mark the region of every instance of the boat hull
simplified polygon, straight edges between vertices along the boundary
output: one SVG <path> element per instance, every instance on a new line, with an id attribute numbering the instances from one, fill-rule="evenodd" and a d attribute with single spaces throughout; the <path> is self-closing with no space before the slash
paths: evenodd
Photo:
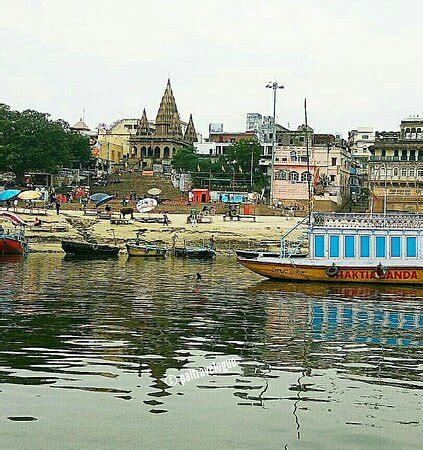
<path id="1" fill-rule="evenodd" d="M 65 241 L 61 242 L 62 248 L 67 255 L 77 257 L 91 258 L 114 257 L 118 256 L 119 251 L 119 247 L 112 246 L 100 244 L 93 244 L 81 242 Z"/>
<path id="2" fill-rule="evenodd" d="M 423 284 L 423 267 L 404 266 L 392 267 L 387 268 L 386 273 L 379 277 L 376 271 L 376 267 L 364 266 L 338 266 L 339 271 L 337 275 L 330 277 L 327 273 L 328 266 L 311 263 L 307 264 L 297 264 L 297 262 L 267 260 L 238 258 L 239 262 L 248 269 L 267 278 L 275 280 L 308 281 L 338 283 L 343 282 L 358 283 L 399 284 Z"/>
<path id="3" fill-rule="evenodd" d="M 198 247 L 200 248 L 192 247 L 187 247 L 185 248 L 175 248 L 174 253 L 176 257 L 190 258 L 201 259 L 213 259 L 216 255 L 216 251 L 206 248 Z"/>
<path id="4" fill-rule="evenodd" d="M 19 241 L 19 240 L 8 237 L 0 237 L 0 254 L 22 254 L 26 251 L 25 250 L 23 242 Z"/>
<path id="5" fill-rule="evenodd" d="M 127 251 L 129 256 L 144 257 L 165 257 L 167 253 L 167 248 L 161 247 L 147 246 L 126 244 Z"/>

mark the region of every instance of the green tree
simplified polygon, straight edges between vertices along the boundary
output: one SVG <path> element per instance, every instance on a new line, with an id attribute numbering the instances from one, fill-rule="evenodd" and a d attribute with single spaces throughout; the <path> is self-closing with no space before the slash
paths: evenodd
<path id="1" fill-rule="evenodd" d="M 172 161 L 172 167 L 176 170 L 182 172 L 192 172 L 197 171 L 199 164 L 199 158 L 195 151 L 193 147 L 186 148 L 184 147 L 180 147 L 173 156 Z"/>
<path id="2" fill-rule="evenodd" d="M 69 130 L 69 125 L 62 120 L 52 121 L 49 114 L 28 110 L 21 112 L 11 110 L 9 106 L 0 103 L 0 171 L 11 171 L 20 175 L 30 170 L 52 172 L 61 167 L 73 167 L 87 162 L 90 157 L 89 138 Z"/>

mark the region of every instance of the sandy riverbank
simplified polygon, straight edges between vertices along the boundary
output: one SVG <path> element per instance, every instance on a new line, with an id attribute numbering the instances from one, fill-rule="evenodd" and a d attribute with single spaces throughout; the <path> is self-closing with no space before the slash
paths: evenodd
<path id="1" fill-rule="evenodd" d="M 223 253 L 231 253 L 236 248 L 263 248 L 264 241 L 274 241 L 274 245 L 269 248 L 276 248 L 281 235 L 296 224 L 301 219 L 270 216 L 257 216 L 255 222 L 249 221 L 223 221 L 223 216 L 219 215 L 213 216 L 213 223 L 199 224 L 195 226 L 186 223 L 187 216 L 183 214 L 169 214 L 170 224 L 166 226 L 159 224 L 147 224 L 138 222 L 134 220 L 128 225 L 113 225 L 107 220 L 84 216 L 81 211 L 63 211 L 58 217 L 53 211 L 40 218 L 43 222 L 43 230 L 30 226 L 26 232 L 31 252 L 62 252 L 60 244 L 62 239 L 88 240 L 100 243 L 114 243 L 113 230 L 118 245 L 124 248 L 126 242 L 135 239 L 137 231 L 141 231 L 143 240 L 152 241 L 158 241 L 171 245 L 173 236 L 176 232 L 178 239 L 178 245 L 183 245 L 184 240 L 189 244 L 197 244 L 208 243 L 212 235 L 216 243 L 217 250 Z M 51 225 L 55 227 L 67 227 L 67 231 L 56 231 L 44 230 L 44 225 L 47 229 Z M 34 216 L 27 215 L 23 217 L 30 225 L 34 220 Z M 133 219 L 142 216 L 138 213 Z"/>

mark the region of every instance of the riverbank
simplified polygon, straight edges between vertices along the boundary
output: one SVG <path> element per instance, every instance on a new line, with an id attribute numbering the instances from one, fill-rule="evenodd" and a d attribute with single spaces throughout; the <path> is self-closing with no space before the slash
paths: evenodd
<path id="1" fill-rule="evenodd" d="M 86 240 L 101 243 L 118 244 L 123 250 L 126 243 L 136 238 L 138 232 L 141 238 L 151 242 L 160 242 L 171 246 L 173 235 L 177 235 L 177 245 L 189 244 L 200 245 L 209 242 L 213 236 L 217 250 L 223 253 L 231 253 L 237 248 L 265 248 L 274 249 L 278 247 L 281 235 L 291 228 L 301 219 L 272 216 L 256 216 L 256 221 L 247 220 L 237 221 L 224 221 L 222 215 L 212 216 L 212 223 L 199 224 L 195 226 L 187 223 L 187 216 L 183 214 L 169 214 L 170 224 L 166 226 L 161 224 L 153 223 L 141 223 L 135 220 L 142 214 L 135 214 L 134 219 L 130 224 L 120 225 L 111 225 L 109 220 L 86 216 L 80 211 L 73 211 L 67 210 L 58 215 L 53 212 L 48 212 L 47 216 L 41 217 L 43 228 L 28 226 L 26 234 L 28 239 L 31 252 L 62 252 L 60 243 L 63 239 Z M 35 216 L 27 215 L 22 217 L 30 224 L 34 223 Z"/>

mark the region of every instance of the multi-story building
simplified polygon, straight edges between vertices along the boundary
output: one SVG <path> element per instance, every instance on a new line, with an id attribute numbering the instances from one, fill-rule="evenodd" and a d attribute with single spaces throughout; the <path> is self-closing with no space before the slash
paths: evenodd
<path id="1" fill-rule="evenodd" d="M 417 116 L 402 120 L 400 126 L 400 131 L 382 132 L 376 132 L 375 144 L 370 147 L 371 154 L 369 164 L 369 186 L 372 193 L 371 198 L 371 208 L 375 211 L 423 211 L 423 120 Z"/>
<path id="2" fill-rule="evenodd" d="M 309 147 L 309 164 L 307 164 L 307 146 L 283 145 L 277 147 L 275 152 L 274 175 L 274 187 L 273 198 L 287 206 L 302 203 L 308 199 L 308 180 L 310 180 L 317 211 L 319 209 L 318 202 L 323 200 L 327 202 L 326 209 L 332 204 L 334 208 L 340 205 L 349 197 L 349 180 L 351 164 L 351 154 L 346 146 L 336 145 L 315 145 L 311 143 Z"/>
<path id="3" fill-rule="evenodd" d="M 371 155 L 369 147 L 374 144 L 375 140 L 375 133 L 372 127 L 358 127 L 358 128 L 349 132 L 348 137 L 348 145 L 351 151 L 352 157 L 358 162 L 366 165 Z"/>

